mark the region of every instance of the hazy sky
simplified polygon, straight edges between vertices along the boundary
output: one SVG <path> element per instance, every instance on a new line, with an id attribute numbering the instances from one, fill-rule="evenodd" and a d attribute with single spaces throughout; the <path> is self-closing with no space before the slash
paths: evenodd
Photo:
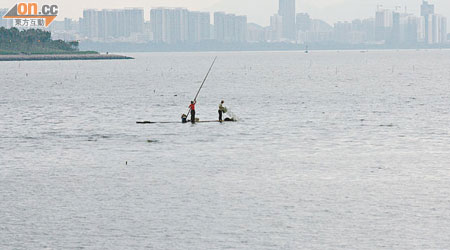
<path id="1" fill-rule="evenodd" d="M 60 9 L 59 20 L 63 17 L 77 18 L 82 16 L 82 10 L 88 8 L 105 9 L 112 8 L 135 7 L 143 7 L 145 11 L 145 18 L 149 20 L 149 10 L 153 7 L 184 7 L 192 10 L 211 11 L 224 11 L 232 13 L 248 15 L 249 22 L 254 22 L 263 25 L 268 25 L 270 15 L 276 13 L 278 8 L 278 0 L 44 0 L 33 1 L 42 4 L 58 4 Z M 406 4 L 408 8 L 408 12 L 419 14 L 422 0 L 297 0 L 297 12 L 308 12 L 312 18 L 322 19 L 330 23 L 330 24 L 338 20 L 345 20 L 350 21 L 356 18 L 363 18 L 373 16 L 378 4 L 382 4 L 385 8 L 389 8 L 393 9 L 397 6 L 402 6 L 403 11 Z M 450 17 L 450 0 L 430 0 L 430 2 L 435 4 L 437 13 Z M 4 8 L 10 8 L 20 0 L 2 0 L 0 6 Z"/>

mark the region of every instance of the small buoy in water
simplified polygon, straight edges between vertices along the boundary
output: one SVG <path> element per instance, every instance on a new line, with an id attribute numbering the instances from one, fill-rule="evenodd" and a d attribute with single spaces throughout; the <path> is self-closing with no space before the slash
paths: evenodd
<path id="1" fill-rule="evenodd" d="M 127 162 L 126 160 L 126 164 L 127 166 Z"/>

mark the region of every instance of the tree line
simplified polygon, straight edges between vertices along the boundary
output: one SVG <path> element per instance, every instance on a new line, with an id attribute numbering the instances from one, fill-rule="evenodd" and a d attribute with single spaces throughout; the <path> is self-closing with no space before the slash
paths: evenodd
<path id="1" fill-rule="evenodd" d="M 78 47 L 79 45 L 78 41 L 66 42 L 62 40 L 52 40 L 50 32 L 39 29 L 34 29 L 18 30 L 17 28 L 13 28 L 7 29 L 3 27 L 0 27 L 0 53 L 54 53 L 73 52 L 78 51 Z"/>

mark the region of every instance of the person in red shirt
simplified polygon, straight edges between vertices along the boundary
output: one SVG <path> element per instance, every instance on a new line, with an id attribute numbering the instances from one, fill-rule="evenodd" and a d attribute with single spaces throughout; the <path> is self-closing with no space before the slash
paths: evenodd
<path id="1" fill-rule="evenodd" d="M 191 105 L 190 103 L 189 107 L 191 115 L 191 123 L 195 123 L 195 107 L 196 101 L 191 101 Z"/>

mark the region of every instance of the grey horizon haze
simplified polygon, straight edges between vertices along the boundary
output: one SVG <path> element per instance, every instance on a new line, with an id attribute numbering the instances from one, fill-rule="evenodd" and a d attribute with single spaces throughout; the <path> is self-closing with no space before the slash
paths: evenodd
<path id="1" fill-rule="evenodd" d="M 145 19 L 149 20 L 149 12 L 151 8 L 160 7 L 180 7 L 187 8 L 191 10 L 208 11 L 212 12 L 217 11 L 223 11 L 243 15 L 247 15 L 248 21 L 264 26 L 269 24 L 270 16 L 278 12 L 278 0 L 169 0 L 130 0 L 126 1 L 112 0 L 100 0 L 96 1 L 82 0 L 75 1 L 65 0 L 41 0 L 37 1 L 31 1 L 41 4 L 57 4 L 59 7 L 59 15 L 57 20 L 61 20 L 67 18 L 77 19 L 82 16 L 83 9 L 110 9 L 130 7 L 144 7 Z M 338 21 L 350 21 L 354 19 L 358 19 L 373 17 L 378 5 L 382 5 L 383 8 L 394 9 L 398 6 L 405 12 L 405 5 L 409 13 L 419 14 L 422 0 L 296 0 L 296 13 L 305 12 L 309 13 L 312 18 L 324 20 L 331 24 Z M 428 1 L 436 6 L 436 13 L 450 18 L 450 1 L 446 0 L 430 0 Z M 10 8 L 20 1 L 14 0 L 3 0 L 0 8 Z"/>

